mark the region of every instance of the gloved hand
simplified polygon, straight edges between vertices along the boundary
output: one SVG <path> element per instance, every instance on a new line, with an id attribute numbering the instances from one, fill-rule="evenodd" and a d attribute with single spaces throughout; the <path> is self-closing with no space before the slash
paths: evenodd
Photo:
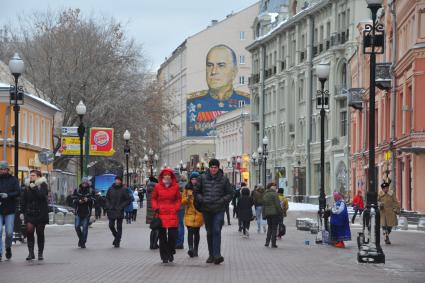
<path id="1" fill-rule="evenodd" d="M 8 194 L 6 193 L 0 193 L 1 198 L 5 199 L 6 198 L 8 197 Z"/>

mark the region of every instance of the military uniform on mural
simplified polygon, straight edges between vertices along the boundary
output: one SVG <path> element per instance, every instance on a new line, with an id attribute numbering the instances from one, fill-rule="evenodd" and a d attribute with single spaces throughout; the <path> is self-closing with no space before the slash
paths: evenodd
<path id="1" fill-rule="evenodd" d="M 216 117 L 226 112 L 237 109 L 250 102 L 249 94 L 240 91 L 234 90 L 229 98 L 222 100 L 214 98 L 210 91 L 206 90 L 204 91 L 196 92 L 189 95 L 187 102 L 187 122 L 188 136 L 211 136 L 215 135 L 215 121 Z"/>

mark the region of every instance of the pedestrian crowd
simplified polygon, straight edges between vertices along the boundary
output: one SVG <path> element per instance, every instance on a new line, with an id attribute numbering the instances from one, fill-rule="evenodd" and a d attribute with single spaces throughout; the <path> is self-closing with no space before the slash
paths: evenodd
<path id="1" fill-rule="evenodd" d="M 218 159 L 211 159 L 205 172 L 192 171 L 187 180 L 169 168 L 163 168 L 157 179 L 152 176 L 146 181 L 146 186 L 138 189 L 125 186 L 120 176 L 115 177 L 115 181 L 104 196 L 94 190 L 89 179 L 83 178 L 80 185 L 66 201 L 75 208 L 75 230 L 77 235 L 79 248 L 86 248 L 90 222 L 93 207 L 95 212 L 95 219 L 100 219 L 106 213 L 113 238 L 112 246 L 120 248 L 124 218 L 128 225 L 137 220 L 137 208 L 143 208 L 143 202 L 146 197 L 146 223 L 151 227 L 149 249 L 159 249 L 160 258 L 163 263 L 173 262 L 176 249 L 183 249 L 185 230 L 187 230 L 187 253 L 190 258 L 198 257 L 201 227 L 205 225 L 208 250 L 207 263 L 221 264 L 224 260 L 221 245 L 221 232 L 227 214 L 227 224 L 231 226 L 230 215 L 230 203 L 233 207 L 233 217 L 238 219 L 238 231 L 242 239 L 249 239 L 250 235 L 251 222 L 255 220 L 257 233 L 265 233 L 265 247 L 278 248 L 277 243 L 287 233 L 284 221 L 288 211 L 288 201 L 282 188 L 278 188 L 275 183 L 269 183 L 264 187 L 259 183 L 251 191 L 243 181 L 238 187 L 232 185 L 221 169 Z M 0 237 L 5 226 L 5 255 L 7 260 L 12 257 L 12 238 L 17 199 L 20 198 L 19 210 L 24 215 L 25 233 L 27 238 L 28 254 L 26 260 L 30 261 L 35 259 L 35 236 L 37 236 L 37 258 L 42 261 L 45 242 L 44 230 L 49 221 L 48 195 L 49 191 L 48 182 L 39 170 L 30 170 L 29 180 L 21 191 L 18 180 L 10 174 L 7 162 L 0 161 Z M 351 240 L 351 236 L 347 205 L 341 192 L 333 192 L 334 204 L 326 212 L 330 219 L 330 241 L 339 249 L 345 247 L 344 242 Z M 389 238 L 392 228 L 397 225 L 397 215 L 401 211 L 395 195 L 389 189 L 389 182 L 384 182 L 378 197 L 381 212 L 380 216 L 386 244 L 391 244 Z M 353 224 L 358 213 L 362 215 L 364 203 L 361 191 L 353 198 L 354 214 L 351 220 Z M 0 262 L 3 254 L 3 242 L 0 238 Z"/>

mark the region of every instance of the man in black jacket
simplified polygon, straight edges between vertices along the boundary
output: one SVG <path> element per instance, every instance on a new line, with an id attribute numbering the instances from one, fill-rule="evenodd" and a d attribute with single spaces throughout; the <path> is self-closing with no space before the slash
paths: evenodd
<path id="1" fill-rule="evenodd" d="M 124 216 L 124 210 L 131 201 L 130 197 L 126 190 L 123 186 L 121 176 L 115 177 L 115 182 L 112 186 L 108 191 L 106 195 L 106 205 L 107 213 L 109 221 L 109 227 L 114 237 L 113 246 L 119 249 L 122 232 L 122 224 Z M 116 227 L 114 226 L 116 221 Z"/>
<path id="2" fill-rule="evenodd" d="M 233 189 L 228 179 L 219 168 L 220 164 L 217 159 L 211 159 L 209 163 L 209 169 L 205 174 L 201 175 L 198 184 L 198 186 L 195 190 L 195 198 L 196 206 L 202 211 L 207 232 L 207 237 L 209 256 L 206 263 L 212 263 L 219 264 L 225 260 L 221 254 L 221 230 L 224 223 L 224 214 L 227 206 L 233 197 Z"/>
<path id="3" fill-rule="evenodd" d="M 14 222 L 16 206 L 16 197 L 18 197 L 20 193 L 20 187 L 17 178 L 9 174 L 8 162 L 4 161 L 0 161 L 0 262 L 2 257 L 3 247 L 2 239 L 3 225 L 5 226 L 5 240 L 6 258 L 9 259 L 12 257 L 11 247 L 12 245 L 12 239 L 14 227 Z"/>
<path id="4" fill-rule="evenodd" d="M 74 191 L 73 196 L 73 202 L 76 210 L 75 221 L 75 228 L 77 235 L 79 239 L 78 243 L 78 247 L 86 248 L 85 244 L 87 240 L 88 232 L 89 221 L 91 216 L 92 208 L 95 201 L 94 196 L 93 190 L 91 188 L 91 182 L 87 179 L 83 178 L 82 182 L 79 187 L 79 189 Z"/>

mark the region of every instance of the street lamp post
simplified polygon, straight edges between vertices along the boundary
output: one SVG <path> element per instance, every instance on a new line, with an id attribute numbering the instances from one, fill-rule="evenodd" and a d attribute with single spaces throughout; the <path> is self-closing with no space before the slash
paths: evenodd
<path id="1" fill-rule="evenodd" d="M 253 152 L 251 156 L 251 163 L 253 164 L 254 170 L 254 175 L 255 179 L 257 179 L 256 168 L 256 166 L 258 162 L 259 161 L 258 156 L 256 152 Z M 259 178 L 257 182 L 258 184 L 259 182 Z"/>
<path id="2" fill-rule="evenodd" d="M 233 186 L 236 186 L 235 177 L 235 173 L 236 159 L 236 155 L 233 151 L 231 160 L 232 164 L 232 180 Z"/>
<path id="3" fill-rule="evenodd" d="M 259 182 L 260 185 L 262 183 L 261 176 L 262 169 L 263 157 L 263 147 L 260 145 L 257 150 L 258 152 L 258 163 L 259 167 L 258 172 L 259 170 L 258 174 L 258 178 Z"/>
<path id="4" fill-rule="evenodd" d="M 80 141 L 80 177 L 82 178 L 84 174 L 83 157 L 83 142 L 85 134 L 85 127 L 83 123 L 83 118 L 86 113 L 86 107 L 83 102 L 84 101 L 80 101 L 78 105 L 76 107 L 76 111 L 79 117 L 80 123 L 78 127 L 78 133 Z"/>
<path id="5" fill-rule="evenodd" d="M 19 180 L 18 173 L 19 175 L 19 115 L 20 107 L 23 103 L 24 96 L 23 89 L 18 87 L 18 82 L 20 75 L 25 71 L 25 65 L 23 61 L 20 57 L 16 52 L 9 62 L 9 68 L 14 78 L 15 85 L 10 87 L 10 105 L 13 105 L 14 113 L 15 126 L 14 127 L 14 136 L 15 140 L 14 147 L 14 176 Z"/>
<path id="6" fill-rule="evenodd" d="M 236 164 L 239 174 L 239 183 L 243 182 L 242 181 L 241 168 L 242 163 L 242 159 L 239 155 L 236 160 Z"/>
<path id="7" fill-rule="evenodd" d="M 321 89 L 317 91 L 317 102 L 316 106 L 320 111 L 320 130 L 321 134 L 320 145 L 320 184 L 319 207 L 318 216 L 319 218 L 321 231 L 327 231 L 327 217 L 325 217 L 326 202 L 325 187 L 325 136 L 325 109 L 329 109 L 329 91 L 324 89 L 325 83 L 328 79 L 330 70 L 330 65 L 326 63 L 320 63 L 316 68 L 316 73 L 319 80 L 321 84 Z M 322 243 L 323 241 L 321 233 L 319 233 L 316 239 L 316 243 Z"/>
<path id="8" fill-rule="evenodd" d="M 154 155 L 154 151 L 150 148 L 148 152 L 148 154 L 145 154 L 144 159 L 145 162 L 148 167 L 148 163 L 149 163 L 150 169 L 150 177 L 153 177 L 154 175 L 154 169 L 153 171 L 154 163 L 155 161 L 155 167 L 159 159 L 159 156 L 155 153 Z"/>
<path id="9" fill-rule="evenodd" d="M 126 181 L 128 187 L 129 185 L 129 158 L 130 150 L 129 141 L 131 137 L 130 131 L 126 130 L 123 135 L 123 137 L 125 141 L 124 151 L 126 159 L 126 172 L 127 170 Z"/>
<path id="10" fill-rule="evenodd" d="M 358 262 L 385 263 L 385 256 L 380 244 L 380 212 L 377 203 L 377 189 L 375 169 L 375 92 L 376 84 L 375 80 L 376 62 L 376 54 L 384 54 L 384 27 L 381 23 L 376 23 L 377 13 L 382 6 L 382 0 L 366 0 L 368 7 L 371 11 L 372 17 L 372 24 L 366 24 L 363 33 L 363 54 L 370 54 L 370 77 L 369 100 L 369 159 L 368 178 L 369 183 L 367 195 L 367 204 L 364 216 L 364 223 L 368 223 L 369 236 L 371 236 L 371 241 L 365 241 L 365 231 L 359 233 L 359 243 Z"/>
<path id="11" fill-rule="evenodd" d="M 264 182 L 264 186 L 266 186 L 267 179 L 266 175 L 267 169 L 267 158 L 268 154 L 267 147 L 269 140 L 267 136 L 264 136 L 263 140 L 262 141 L 263 147 L 262 158 L 263 156 L 264 169 L 263 178 Z"/>

